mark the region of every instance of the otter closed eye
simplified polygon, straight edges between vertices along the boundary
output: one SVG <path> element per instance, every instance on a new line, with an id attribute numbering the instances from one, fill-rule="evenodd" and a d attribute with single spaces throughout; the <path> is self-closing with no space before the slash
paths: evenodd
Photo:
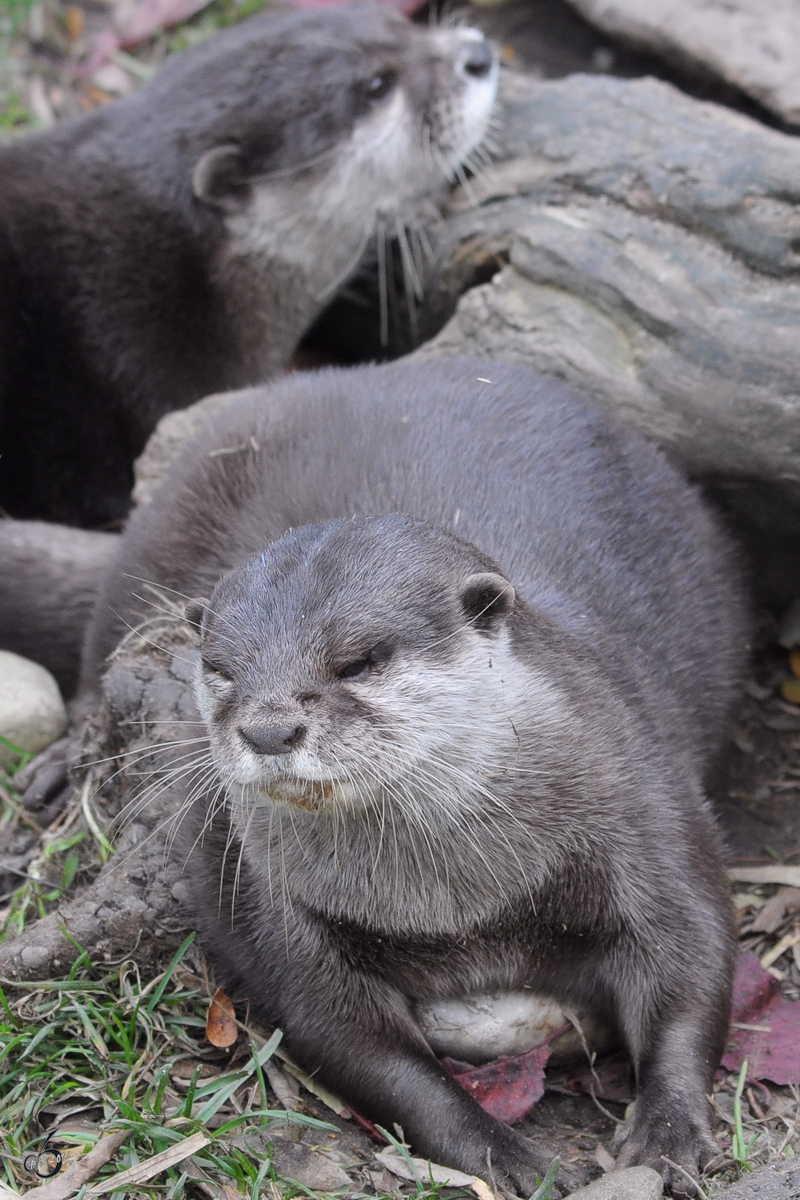
<path id="1" fill-rule="evenodd" d="M 339 678 L 346 679 L 351 679 L 366 675 L 369 671 L 374 662 L 368 657 L 352 660 L 338 669 L 337 674 Z"/>

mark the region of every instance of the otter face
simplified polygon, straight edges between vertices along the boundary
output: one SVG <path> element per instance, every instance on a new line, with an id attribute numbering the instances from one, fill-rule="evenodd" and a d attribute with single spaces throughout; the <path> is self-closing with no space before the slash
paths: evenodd
<path id="1" fill-rule="evenodd" d="M 335 522 L 292 532 L 224 578 L 209 601 L 191 602 L 186 616 L 202 630 L 202 663 L 195 689 L 221 780 L 257 804 L 293 805 L 313 812 L 378 811 L 385 805 L 413 804 L 420 791 L 457 806 L 518 755 L 520 668 L 509 626 L 515 607 L 514 589 L 485 555 L 442 530 L 401 516 Z"/>
<path id="2" fill-rule="evenodd" d="M 481 33 L 474 29 L 422 29 L 389 10 L 365 8 L 293 15 L 276 24 L 272 61 L 261 66 L 270 107 L 260 115 L 256 98 L 247 113 L 226 112 L 212 130 L 214 144 L 197 158 L 193 175 L 195 197 L 222 212 L 229 239 L 226 253 L 233 258 L 262 254 L 304 269 L 321 298 L 355 268 L 377 223 L 394 233 L 394 224 L 414 219 L 423 204 L 438 197 L 485 136 L 496 92 L 498 71 L 494 54 Z"/>

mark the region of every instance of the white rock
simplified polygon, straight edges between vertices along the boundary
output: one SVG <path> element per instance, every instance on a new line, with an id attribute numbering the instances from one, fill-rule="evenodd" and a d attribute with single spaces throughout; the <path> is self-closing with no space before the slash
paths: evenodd
<path id="1" fill-rule="evenodd" d="M 446 1054 L 469 1062 L 480 1063 L 504 1056 L 522 1054 L 540 1045 L 567 1022 L 564 1012 L 555 1001 L 531 992 L 477 995 L 462 999 L 438 1000 L 417 1006 L 417 1017 L 428 1042 L 437 1054 Z"/>
<path id="2" fill-rule="evenodd" d="M 570 1200 L 660 1200 L 663 1195 L 663 1182 L 659 1173 L 648 1167 L 638 1166 L 611 1172 L 571 1194 Z"/>
<path id="3" fill-rule="evenodd" d="M 0 651 L 0 735 L 22 749 L 36 754 L 62 735 L 67 725 L 67 715 L 63 700 L 53 676 L 42 666 L 9 651 Z M 0 745 L 0 757 L 4 749 Z"/>

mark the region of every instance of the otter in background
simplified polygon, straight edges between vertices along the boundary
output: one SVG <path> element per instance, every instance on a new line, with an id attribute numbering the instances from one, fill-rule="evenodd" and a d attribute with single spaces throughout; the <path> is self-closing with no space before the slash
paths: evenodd
<path id="1" fill-rule="evenodd" d="M 377 221 L 404 222 L 440 192 L 485 134 L 496 88 L 497 68 L 489 46 L 477 30 L 417 27 L 383 7 L 364 5 L 356 8 L 257 16 L 173 57 L 138 93 L 70 123 L 0 148 L 0 507 L 11 515 L 96 528 L 118 522 L 128 514 L 133 462 L 161 415 L 214 392 L 260 381 L 279 370 L 324 302 L 357 266 Z"/>
<path id="2" fill-rule="evenodd" d="M 655 1166 L 679 1194 L 716 1151 L 707 1098 L 727 1034 L 734 949 L 732 917 L 718 834 L 703 789 L 704 772 L 723 739 L 745 654 L 746 620 L 734 554 L 714 518 L 661 452 L 593 410 L 561 384 L 504 364 L 453 360 L 298 375 L 238 397 L 187 447 L 150 501 L 134 513 L 100 595 L 85 645 L 82 704 L 93 710 L 106 656 L 126 631 L 152 615 L 145 588 L 169 601 L 195 594 L 186 614 L 200 632 L 195 698 L 209 737 L 163 783 L 186 824 L 194 919 L 221 981 L 265 1020 L 281 1026 L 289 1052 L 307 1070 L 373 1120 L 399 1122 L 413 1147 L 434 1159 L 531 1194 L 548 1163 L 540 1148 L 487 1114 L 440 1067 L 426 1035 L 425 1011 L 469 997 L 537 993 L 603 1019 L 629 1047 L 639 1094 L 618 1164 Z M 29 802 L 48 803 L 63 780 L 65 744 L 28 768 Z"/>

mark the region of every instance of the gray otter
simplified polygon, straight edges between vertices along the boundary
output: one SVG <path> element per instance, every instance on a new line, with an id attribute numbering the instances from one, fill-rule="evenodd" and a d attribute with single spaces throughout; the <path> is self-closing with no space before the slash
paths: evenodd
<path id="1" fill-rule="evenodd" d="M 416 1016 L 430 1002 L 529 989 L 604 1018 L 628 1045 L 637 1073 L 638 1099 L 618 1164 L 652 1164 L 678 1192 L 692 1188 L 662 1155 L 692 1174 L 715 1153 L 707 1097 L 726 1037 L 734 950 L 730 899 L 720 861 L 720 839 L 703 790 L 703 771 L 721 739 L 743 659 L 746 622 L 730 546 L 698 496 L 656 449 L 602 416 L 559 383 L 498 363 L 442 361 L 296 376 L 236 399 L 183 454 L 153 500 L 134 514 L 100 598 L 86 644 L 83 687 L 88 696 L 121 633 L 148 615 L 139 580 L 210 599 L 190 602 L 186 614 L 202 631 L 196 693 L 210 742 L 175 791 L 175 807 L 188 806 L 195 921 L 220 979 L 267 1021 L 283 1028 L 288 1050 L 312 1073 L 372 1119 L 401 1125 L 413 1147 L 436 1160 L 531 1193 L 547 1162 L 534 1144 L 486 1113 L 443 1071 Z"/>
<path id="2" fill-rule="evenodd" d="M 422 203 L 437 195 L 485 134 L 498 72 L 489 46 L 477 30 L 424 29 L 381 6 L 258 16 L 174 57 L 137 94 L 73 122 L 0 149 L 0 507 L 12 515 L 96 527 L 127 514 L 134 461 L 161 415 L 215 391 L 260 382 L 281 367 L 332 291 L 356 269 L 377 218 L 411 220 Z"/>

